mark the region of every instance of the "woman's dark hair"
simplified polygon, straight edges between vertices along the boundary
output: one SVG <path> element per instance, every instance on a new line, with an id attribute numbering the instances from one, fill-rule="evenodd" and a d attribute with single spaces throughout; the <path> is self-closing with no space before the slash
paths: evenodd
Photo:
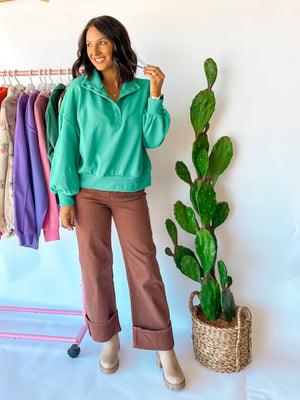
<path id="1" fill-rule="evenodd" d="M 95 67 L 94 66 L 89 59 L 87 54 L 86 35 L 89 28 L 94 27 L 103 35 L 113 42 L 113 48 L 112 61 L 117 73 L 116 77 L 119 84 L 133 80 L 137 67 L 137 57 L 131 46 L 130 38 L 126 29 L 118 20 L 110 16 L 105 15 L 91 19 L 87 24 L 80 37 L 78 43 L 77 59 L 72 67 L 73 79 L 82 74 L 86 74 L 89 80 Z M 101 79 L 103 79 L 103 74 L 99 71 Z"/>

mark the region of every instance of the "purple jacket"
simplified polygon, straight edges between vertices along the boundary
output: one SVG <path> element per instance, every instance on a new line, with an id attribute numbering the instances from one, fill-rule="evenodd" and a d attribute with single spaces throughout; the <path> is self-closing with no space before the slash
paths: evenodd
<path id="1" fill-rule="evenodd" d="M 34 104 L 39 91 L 34 90 L 29 97 L 24 92 L 19 98 L 17 110 L 14 150 L 13 183 L 14 206 L 15 218 L 15 233 L 19 237 L 20 245 L 36 249 L 38 248 L 39 238 L 43 222 L 48 206 L 48 201 L 40 159 L 37 135 L 34 116 Z"/>

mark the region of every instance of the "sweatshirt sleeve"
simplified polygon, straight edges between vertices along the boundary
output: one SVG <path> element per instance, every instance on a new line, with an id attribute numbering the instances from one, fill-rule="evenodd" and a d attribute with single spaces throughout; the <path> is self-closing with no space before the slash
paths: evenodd
<path id="1" fill-rule="evenodd" d="M 59 115 L 59 136 L 57 141 L 51 166 L 50 185 L 50 189 L 53 193 L 58 194 L 60 205 L 63 206 L 73 205 L 74 201 L 73 196 L 79 192 L 80 187 L 78 171 L 79 158 L 79 131 L 75 117 L 75 111 L 72 119 L 68 116 L 64 115 L 64 105 L 67 105 L 69 95 L 63 102 L 62 109 Z"/>
<path id="2" fill-rule="evenodd" d="M 145 110 L 143 117 L 143 136 L 144 144 L 146 148 L 155 148 L 161 145 L 166 135 L 169 128 L 170 122 L 170 116 L 167 110 L 163 106 L 163 100 L 151 99 L 149 96 L 146 110 Z"/>
<path id="3" fill-rule="evenodd" d="M 32 179 L 30 176 L 30 158 L 28 144 L 26 139 L 25 126 L 25 112 L 28 101 L 28 95 L 24 93 L 20 96 L 17 107 L 17 109 L 14 150 L 13 179 L 13 195 L 15 232 L 18 237 L 21 246 L 30 247 L 37 249 L 38 245 L 35 234 L 36 230 L 36 225 L 34 204 L 32 184 Z"/>
<path id="4" fill-rule="evenodd" d="M 46 126 L 47 133 L 46 134 L 47 155 L 50 165 L 51 165 L 56 142 L 58 137 L 58 117 L 56 108 L 54 103 L 56 99 L 52 97 L 48 104 L 45 114 Z M 50 96 L 55 96 L 56 94 L 54 93 Z"/>

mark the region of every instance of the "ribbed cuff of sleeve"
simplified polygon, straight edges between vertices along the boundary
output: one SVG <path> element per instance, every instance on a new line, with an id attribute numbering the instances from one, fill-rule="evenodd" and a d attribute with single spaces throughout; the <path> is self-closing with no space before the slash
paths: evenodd
<path id="1" fill-rule="evenodd" d="M 61 193 L 58 193 L 59 201 L 60 206 L 69 206 L 74 205 L 74 201 L 73 196 L 69 195 L 65 195 Z"/>
<path id="2" fill-rule="evenodd" d="M 53 227 L 55 228 L 50 228 L 44 229 L 44 234 L 45 242 L 56 241 L 56 240 L 60 240 L 59 229 L 59 227 Z"/>
<path id="3" fill-rule="evenodd" d="M 151 99 L 149 96 L 148 101 L 148 105 L 147 110 L 149 114 L 160 114 L 163 108 L 163 99 L 159 100 L 155 99 Z"/>
<path id="4" fill-rule="evenodd" d="M 35 235 L 36 234 L 24 233 L 25 234 L 18 233 L 19 242 L 20 246 L 29 247 L 34 249 L 38 249 L 39 240 L 38 239 Z"/>

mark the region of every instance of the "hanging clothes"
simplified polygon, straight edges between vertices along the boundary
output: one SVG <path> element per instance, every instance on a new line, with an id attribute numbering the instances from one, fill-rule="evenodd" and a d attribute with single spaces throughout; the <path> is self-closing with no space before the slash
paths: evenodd
<path id="1" fill-rule="evenodd" d="M 48 201 L 41 164 L 39 152 L 37 135 L 34 116 L 34 104 L 39 93 L 39 90 L 34 90 L 29 96 L 24 93 L 19 97 L 18 105 L 15 138 L 15 157 L 13 171 L 13 187 L 14 201 L 15 223 L 15 230 L 20 242 L 20 245 L 33 248 L 38 250 L 39 237 L 48 206 Z"/>
<path id="2" fill-rule="evenodd" d="M 2 102 L 0 112 L 0 142 L 2 147 L 2 151 L 0 151 L 0 182 L 4 182 L 4 184 L 0 186 L 0 231 L 4 233 L 4 236 L 9 237 L 14 236 L 14 222 L 13 199 L 13 176 L 14 141 L 17 109 L 17 101 L 22 92 L 16 87 L 10 87 L 8 90 L 7 95 Z"/>
<path id="3" fill-rule="evenodd" d="M 1 116 L 2 112 L 0 114 L 0 232 L 6 232 L 6 225 L 4 211 L 5 186 L 5 182 L 6 178 L 7 170 L 8 148 L 7 127 L 4 120 Z M 0 88 L 0 102 L 2 103 L 2 93 L 4 93 L 3 88 Z M 1 111 L 2 109 L 2 105 L 1 103 Z M 7 90 L 5 95 L 6 97 Z"/>
<path id="4" fill-rule="evenodd" d="M 20 246 L 38 248 L 34 242 L 36 226 L 32 184 L 31 177 L 31 166 L 29 160 L 29 150 L 25 130 L 25 112 L 29 97 L 25 92 L 19 98 L 17 105 L 16 127 L 15 132 L 14 153 L 13 176 L 13 194 L 14 200 L 15 232 L 19 239 Z"/>
<path id="5" fill-rule="evenodd" d="M 66 87 L 63 83 L 59 83 L 53 91 L 49 99 L 49 102 L 46 111 L 45 115 L 47 131 L 46 137 L 47 141 L 47 153 L 48 159 L 51 165 L 53 157 L 55 147 L 58 137 L 59 133 L 58 122 L 58 107 L 59 101 L 61 94 L 65 91 Z"/>
<path id="6" fill-rule="evenodd" d="M 5 125 L 5 121 L 1 119 L 0 122 L 0 232 L 6 232 L 6 225 L 4 211 L 5 185 L 7 170 L 8 148 L 8 139 L 7 126 Z M 0 87 L 0 107 L 3 101 L 7 95 L 8 89 L 5 87 Z"/>
<path id="7" fill-rule="evenodd" d="M 31 85 L 27 85 L 26 90 L 21 84 L 16 87 L 0 87 L 0 103 L 4 104 L 0 109 L 0 236 L 10 237 L 16 234 L 21 246 L 30 247 L 34 249 L 38 249 L 41 230 L 43 230 L 45 241 L 59 240 L 59 214 L 58 197 L 51 192 L 49 187 L 50 181 L 50 171 L 54 150 L 58 136 L 58 124 L 59 104 L 66 90 L 66 85 L 61 83 L 56 86 L 51 94 L 41 93 Z"/>
<path id="8" fill-rule="evenodd" d="M 8 88 L 4 87 L 0 87 L 0 107 L 1 105 L 1 104 L 5 97 L 7 96 Z"/>
<path id="9" fill-rule="evenodd" d="M 28 101 L 25 114 L 25 131 L 28 142 L 31 167 L 33 190 L 33 194 L 35 210 L 36 226 L 35 237 L 37 247 L 43 223 L 48 207 L 48 198 L 44 180 L 38 144 L 38 139 L 34 115 L 34 105 L 39 92 L 38 90 L 34 90 L 30 95 Z"/>
<path id="10" fill-rule="evenodd" d="M 50 190 L 50 165 L 49 161 L 47 157 L 46 134 L 46 127 L 45 114 L 49 100 L 49 94 L 43 92 L 38 95 L 34 104 L 34 114 L 36 127 L 37 131 L 38 143 L 42 169 L 46 188 L 47 191 L 48 203 L 49 204 L 43 224 L 43 229 L 45 241 L 52 241 L 60 239 L 59 234 L 59 220 L 58 209 L 55 196 Z"/>

